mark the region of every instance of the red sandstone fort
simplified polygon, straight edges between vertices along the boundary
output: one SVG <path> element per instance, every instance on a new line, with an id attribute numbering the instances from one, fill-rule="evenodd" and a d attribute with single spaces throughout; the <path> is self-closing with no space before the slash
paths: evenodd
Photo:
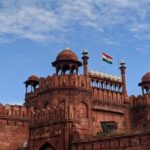
<path id="1" fill-rule="evenodd" d="M 120 62 L 120 77 L 97 72 L 95 71 L 88 71 L 88 53 L 85 49 L 82 54 L 82 63 L 78 58 L 76 54 L 71 50 L 67 48 L 58 54 L 52 65 L 56 70 L 53 75 L 45 77 L 45 78 L 32 75 L 24 82 L 26 87 L 25 102 L 23 106 L 13 105 L 4 105 L 0 104 L 0 150 L 150 150 L 150 72 L 146 73 L 139 84 L 142 90 L 142 94 L 137 97 L 133 96 L 128 96 L 126 88 L 126 67 L 124 62 Z M 82 67 L 83 69 L 83 74 L 79 75 L 78 70 Z"/>

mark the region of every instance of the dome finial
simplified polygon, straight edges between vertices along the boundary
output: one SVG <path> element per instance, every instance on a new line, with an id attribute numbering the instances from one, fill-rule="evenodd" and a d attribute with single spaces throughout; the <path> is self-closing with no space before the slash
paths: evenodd
<path id="1" fill-rule="evenodd" d="M 120 62 L 120 66 L 125 66 L 125 64 L 126 64 L 124 60 L 121 60 Z"/>
<path id="2" fill-rule="evenodd" d="M 68 47 L 66 47 L 65 50 L 70 50 L 70 51 L 72 50 Z"/>
<path id="3" fill-rule="evenodd" d="M 84 56 L 88 56 L 88 52 L 87 49 L 83 49 L 82 55 Z"/>

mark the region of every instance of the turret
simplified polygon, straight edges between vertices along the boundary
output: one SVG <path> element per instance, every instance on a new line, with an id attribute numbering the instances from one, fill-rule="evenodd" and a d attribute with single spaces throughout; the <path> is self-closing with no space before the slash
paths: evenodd
<path id="1" fill-rule="evenodd" d="M 127 96 L 126 83 L 126 69 L 125 62 L 123 61 L 121 61 L 120 64 L 121 75 L 123 86 L 123 90 L 124 98 L 125 100 Z"/>
<path id="2" fill-rule="evenodd" d="M 88 56 L 88 52 L 85 48 L 82 53 L 83 57 L 82 55 L 83 62 L 84 74 L 84 75 L 87 79 L 88 73 L 88 61 L 89 57 Z"/>
<path id="3" fill-rule="evenodd" d="M 142 87 L 142 91 L 143 95 L 148 94 L 150 94 L 150 71 L 146 73 L 142 78 L 142 79 L 141 83 L 137 84 Z"/>
<path id="4" fill-rule="evenodd" d="M 26 88 L 26 95 L 28 92 L 28 86 L 31 86 L 31 92 L 30 90 L 31 93 L 35 91 L 36 88 L 39 84 L 39 77 L 35 75 L 31 75 L 24 83 Z"/>

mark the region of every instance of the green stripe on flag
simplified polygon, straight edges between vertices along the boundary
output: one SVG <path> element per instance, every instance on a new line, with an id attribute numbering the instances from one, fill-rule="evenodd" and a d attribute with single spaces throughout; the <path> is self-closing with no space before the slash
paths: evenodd
<path id="1" fill-rule="evenodd" d="M 102 60 L 110 64 L 112 64 L 112 61 L 108 61 L 107 59 L 103 58 L 102 59 Z"/>

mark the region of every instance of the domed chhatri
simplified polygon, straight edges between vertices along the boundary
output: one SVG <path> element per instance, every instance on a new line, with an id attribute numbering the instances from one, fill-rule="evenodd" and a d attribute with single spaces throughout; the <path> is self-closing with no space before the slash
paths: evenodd
<path id="1" fill-rule="evenodd" d="M 58 54 L 56 59 L 57 61 L 62 60 L 71 60 L 78 61 L 78 57 L 77 56 L 70 48 L 67 48 L 65 49 Z"/>
<path id="2" fill-rule="evenodd" d="M 146 92 L 146 94 L 150 93 L 150 71 L 146 73 L 142 78 L 141 84 L 140 82 L 139 85 L 140 86 L 142 87 L 142 93 L 145 94 Z"/>
<path id="3" fill-rule="evenodd" d="M 31 86 L 31 92 L 35 91 L 36 88 L 39 84 L 39 77 L 36 75 L 32 75 L 24 82 L 26 86 L 26 94 L 27 92 L 28 86 Z"/>
<path id="4" fill-rule="evenodd" d="M 77 75 L 78 73 L 78 69 L 81 65 L 82 67 L 82 62 L 78 61 L 78 57 L 77 56 L 70 48 L 67 48 L 65 49 L 58 54 L 55 61 L 53 63 L 52 61 L 52 66 L 56 68 L 56 74 L 58 75 L 70 73 L 68 74 L 74 74 L 76 72 Z"/>

